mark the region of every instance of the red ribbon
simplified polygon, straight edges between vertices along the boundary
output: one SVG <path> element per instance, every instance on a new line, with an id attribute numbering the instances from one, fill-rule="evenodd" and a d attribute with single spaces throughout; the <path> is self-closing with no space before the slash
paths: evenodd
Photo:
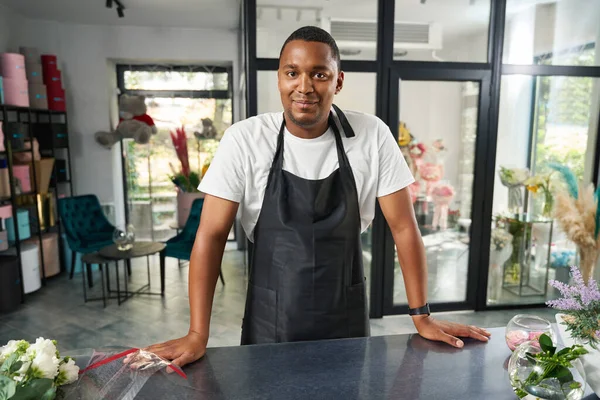
<path id="1" fill-rule="evenodd" d="M 91 365 L 84 369 L 79 371 L 80 375 L 90 370 L 95 369 L 99 367 L 107 364 L 117 360 L 140 350 L 137 348 L 133 348 L 114 355 Z M 183 371 L 173 364 L 169 364 L 167 367 L 172 369 L 176 373 L 183 378 L 187 379 L 186 375 Z"/>

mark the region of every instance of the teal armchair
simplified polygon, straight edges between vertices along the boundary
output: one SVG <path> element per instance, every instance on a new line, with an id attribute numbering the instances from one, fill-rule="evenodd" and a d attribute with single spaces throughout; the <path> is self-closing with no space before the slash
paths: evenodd
<path id="1" fill-rule="evenodd" d="M 165 249 L 160 253 L 161 261 L 161 265 L 164 265 L 165 258 L 168 257 L 175 258 L 179 260 L 185 260 L 189 261 L 199 225 L 204 199 L 196 199 L 192 204 L 189 216 L 184 227 L 178 235 L 168 240 Z M 225 284 L 222 272 L 220 270 L 220 278 L 223 285 Z M 164 274 L 161 279 L 164 288 Z"/>
<path id="2" fill-rule="evenodd" d="M 107 219 L 104 214 L 98 199 L 95 195 L 84 195 L 58 199 L 58 209 L 61 222 L 64 228 L 66 238 L 69 248 L 72 252 L 71 263 L 70 279 L 73 278 L 77 254 L 86 254 L 93 253 L 105 247 L 113 244 L 113 235 L 115 228 Z M 88 268 L 88 279 L 91 272 Z M 91 279 L 89 281 L 91 285 Z"/>

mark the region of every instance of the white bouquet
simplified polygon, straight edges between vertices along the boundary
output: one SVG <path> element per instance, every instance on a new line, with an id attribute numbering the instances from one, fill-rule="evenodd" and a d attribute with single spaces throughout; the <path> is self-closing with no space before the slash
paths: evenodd
<path id="1" fill-rule="evenodd" d="M 57 342 L 39 337 L 33 345 L 23 340 L 18 341 L 12 340 L 0 349 L 0 400 L 15 400 L 34 399 L 51 400 L 55 398 L 59 386 L 66 385 L 77 381 L 79 373 L 79 368 L 71 357 L 61 358 L 56 346 Z"/>
<path id="2" fill-rule="evenodd" d="M 529 177 L 529 170 L 525 168 L 508 168 L 501 166 L 499 173 L 501 183 L 508 188 L 509 201 L 508 206 L 512 213 L 515 213 L 521 207 L 523 202 L 522 198 L 522 194 L 520 190 L 525 184 L 526 181 Z"/>

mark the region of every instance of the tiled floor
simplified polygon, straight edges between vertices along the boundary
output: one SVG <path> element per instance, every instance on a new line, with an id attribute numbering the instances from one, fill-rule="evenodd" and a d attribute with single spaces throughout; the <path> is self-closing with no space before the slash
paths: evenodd
<path id="1" fill-rule="evenodd" d="M 189 308 L 187 294 L 187 263 L 178 269 L 176 260 L 170 259 L 167 264 L 166 287 L 166 297 L 139 295 L 118 307 L 116 300 L 110 300 L 106 308 L 102 309 L 102 302 L 83 302 L 83 287 L 80 273 L 72 281 L 65 275 L 52 279 L 38 292 L 28 295 L 25 303 L 14 313 L 0 315 L 0 345 L 11 339 L 23 338 L 29 341 L 41 336 L 58 340 L 60 350 L 68 350 L 113 345 L 141 347 L 180 336 L 187 332 L 189 321 Z M 241 323 L 245 298 L 245 272 L 242 253 L 235 250 L 227 250 L 224 258 L 223 267 L 226 284 L 224 288 L 219 281 L 216 289 L 209 346 L 235 346 L 239 344 Z M 472 312 L 448 313 L 437 317 L 459 322 L 488 327 L 504 326 L 518 310 L 476 313 Z M 372 320 L 372 335 L 402 334 L 415 332 L 410 317 L 398 316 Z M 130 289 L 143 285 L 147 280 L 145 259 L 134 263 Z M 151 270 L 152 290 L 159 291 L 158 258 L 152 260 Z M 551 318 L 554 313 L 548 309 L 537 309 L 526 311 Z M 99 294 L 100 286 L 99 273 L 96 270 L 93 296 Z M 114 269 L 112 276 L 114 282 Z"/>

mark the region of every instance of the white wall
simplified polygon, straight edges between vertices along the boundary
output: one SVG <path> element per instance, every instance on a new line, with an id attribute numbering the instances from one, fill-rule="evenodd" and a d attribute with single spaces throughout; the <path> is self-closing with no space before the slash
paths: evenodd
<path id="1" fill-rule="evenodd" d="M 600 2 L 596 0 L 564 0 L 553 3 L 541 4 L 521 9 L 516 13 L 508 17 L 505 31 L 504 62 L 512 64 L 531 64 L 534 57 L 544 53 L 557 52 L 584 44 L 597 41 L 599 29 L 598 19 L 600 15 Z"/>
<path id="2" fill-rule="evenodd" d="M 438 139 L 443 139 L 445 145 L 448 149 L 444 163 L 444 179 L 457 188 L 459 184 L 458 176 L 459 172 L 461 148 L 461 119 L 462 113 L 461 82 L 446 82 L 402 81 L 400 88 L 400 120 L 405 123 L 417 140 L 427 145 Z"/>
<path id="3" fill-rule="evenodd" d="M 67 95 L 72 152 L 74 186 L 78 194 L 95 193 L 102 202 L 120 201 L 123 197 L 114 192 L 121 185 L 120 174 L 121 166 L 114 162 L 119 158 L 94 142 L 94 132 L 109 130 L 115 121 L 111 116 L 111 109 L 116 102 L 116 95 L 114 60 L 136 63 L 146 62 L 203 63 L 219 63 L 228 62 L 234 66 L 234 76 L 238 76 L 238 44 L 236 31 L 224 30 L 102 26 L 83 25 L 25 19 L 13 35 L 13 44 L 38 47 L 42 52 L 54 53 L 58 56 Z M 237 93 L 238 80 L 234 79 L 234 93 Z"/>
<path id="4" fill-rule="evenodd" d="M 12 43 L 13 32 L 16 26 L 20 24 L 21 17 L 10 9 L 4 5 L 0 4 L 0 52 L 13 52 L 18 50 L 18 48 L 13 48 Z"/>

